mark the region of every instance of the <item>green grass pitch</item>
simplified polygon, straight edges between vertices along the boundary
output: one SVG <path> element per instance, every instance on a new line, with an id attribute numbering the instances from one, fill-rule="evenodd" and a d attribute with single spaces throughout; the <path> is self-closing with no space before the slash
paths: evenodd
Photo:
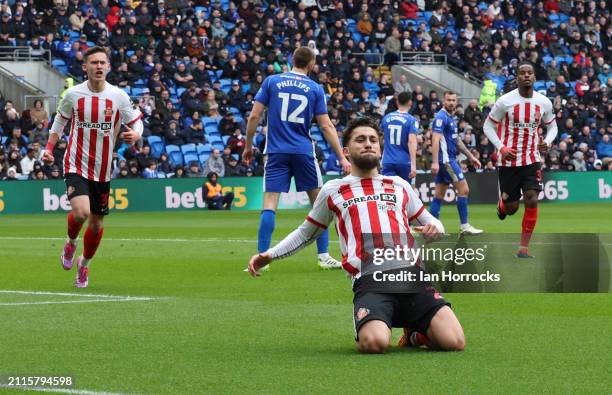
<path id="1" fill-rule="evenodd" d="M 116 297 L 0 293 L 0 375 L 74 375 L 76 389 L 116 393 L 190 394 L 195 393 L 451 393 L 610 393 L 609 369 L 612 364 L 612 296 L 608 294 L 446 294 L 463 325 L 468 343 L 464 353 L 442 353 L 391 347 L 386 355 L 359 355 L 353 342 L 351 283 L 341 271 L 320 271 L 316 266 L 316 251 L 314 245 L 284 261 L 274 263 L 271 271 L 254 280 L 242 271 L 256 248 L 258 212 L 199 212 L 163 213 L 112 213 L 106 220 L 105 238 L 91 267 L 89 288 L 80 293 Z M 58 293 L 78 293 L 73 287 L 74 271 L 64 272 L 58 263 L 65 230 L 65 215 L 0 216 L 0 290 L 44 291 Z M 536 232 L 612 232 L 612 204 L 542 204 Z M 522 211 L 500 223 L 492 206 L 471 206 L 471 223 L 490 232 L 519 232 Z M 306 211 L 280 211 L 274 238 L 279 240 L 302 221 Z M 458 229 L 456 207 L 446 204 L 441 215 L 448 231 Z M 124 296 L 156 298 L 152 300 L 125 300 Z M 338 243 L 331 243 L 331 253 L 338 257 Z M 0 387 L 0 392 L 20 393 Z M 394 343 L 401 332 L 395 329 Z"/>

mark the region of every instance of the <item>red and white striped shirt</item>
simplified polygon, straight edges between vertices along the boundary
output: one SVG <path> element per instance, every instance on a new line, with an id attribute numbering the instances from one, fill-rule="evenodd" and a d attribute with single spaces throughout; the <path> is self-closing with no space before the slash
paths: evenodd
<path id="1" fill-rule="evenodd" d="M 116 139 L 119 132 L 121 122 L 129 126 L 142 118 L 142 113 L 133 107 L 130 98 L 123 90 L 106 82 L 104 90 L 100 92 L 91 92 L 86 81 L 68 89 L 58 108 L 58 114 L 66 120 L 71 120 L 69 142 L 64 157 L 64 173 L 77 174 L 89 180 L 101 182 L 110 182 L 112 154 Z"/>
<path id="2" fill-rule="evenodd" d="M 337 231 L 339 236 L 343 268 L 356 279 L 360 277 L 361 265 L 364 260 L 363 254 L 372 248 L 385 248 L 384 239 L 376 236 L 391 235 L 394 245 L 408 245 L 411 249 L 414 245 L 414 240 L 409 227 L 410 222 L 421 219 L 422 214 L 428 214 L 419 198 L 410 185 L 400 177 L 379 175 L 373 178 L 362 178 L 350 175 L 345 178 L 330 180 L 322 188 L 307 218 L 309 222 L 324 229 L 335 218 Z M 373 234 L 372 246 L 363 246 L 362 234 Z"/>
<path id="3" fill-rule="evenodd" d="M 535 91 L 530 99 L 520 96 L 518 88 L 502 96 L 497 100 L 490 113 L 488 118 L 497 125 L 497 135 L 504 146 L 516 150 L 518 157 L 514 160 L 503 160 L 502 155 L 498 155 L 497 166 L 512 167 L 530 165 L 541 161 L 538 145 L 541 141 L 538 131 L 542 124 L 548 125 L 555 121 L 555 116 L 552 103 L 547 97 Z"/>

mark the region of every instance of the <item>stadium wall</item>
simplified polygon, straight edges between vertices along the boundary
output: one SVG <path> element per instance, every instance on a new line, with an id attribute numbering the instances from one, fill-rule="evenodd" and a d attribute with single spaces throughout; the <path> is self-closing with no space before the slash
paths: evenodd
<path id="1" fill-rule="evenodd" d="M 134 179 L 113 180 L 109 203 L 111 209 L 121 211 L 161 211 L 205 209 L 206 205 L 201 193 L 202 183 L 206 179 L 196 178 L 183 179 L 156 179 L 152 180 Z M 32 214 L 65 211 L 71 209 L 65 193 L 65 184 L 61 181 L 36 181 L 4 182 L 0 183 L 0 214 Z M 612 193 L 612 172 L 592 172 L 579 174 L 574 172 L 544 172 L 544 189 L 540 196 L 541 200 L 555 202 L 582 202 L 586 203 L 611 201 Z M 261 210 L 263 200 L 262 181 L 261 177 L 246 177 L 244 178 L 225 178 L 220 180 L 224 192 L 233 191 L 235 195 L 233 210 Z M 467 177 L 470 187 L 470 203 L 496 203 L 498 195 L 497 173 L 468 173 Z M 309 208 L 309 202 L 305 193 L 297 193 L 293 185 L 289 193 L 282 194 L 279 207 L 283 209 Z M 417 175 L 416 187 L 421 198 L 426 205 L 433 195 L 434 183 L 430 174 Z M 445 199 L 450 202 L 455 200 L 455 192 L 450 187 Z"/>

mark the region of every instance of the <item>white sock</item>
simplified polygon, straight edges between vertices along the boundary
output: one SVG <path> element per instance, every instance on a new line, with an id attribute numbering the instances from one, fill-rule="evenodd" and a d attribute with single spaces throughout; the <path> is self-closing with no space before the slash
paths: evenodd
<path id="1" fill-rule="evenodd" d="M 81 266 L 86 267 L 87 267 L 89 263 L 90 263 L 93 258 L 91 259 L 86 259 L 83 255 L 80 262 Z"/>
<path id="2" fill-rule="evenodd" d="M 461 230 L 463 230 L 469 227 L 470 226 L 469 223 L 464 223 L 466 224 L 461 224 L 460 227 Z"/>
<path id="3" fill-rule="evenodd" d="M 318 255 L 318 259 L 324 261 L 328 259 L 330 257 L 329 253 L 321 253 L 319 254 Z"/>

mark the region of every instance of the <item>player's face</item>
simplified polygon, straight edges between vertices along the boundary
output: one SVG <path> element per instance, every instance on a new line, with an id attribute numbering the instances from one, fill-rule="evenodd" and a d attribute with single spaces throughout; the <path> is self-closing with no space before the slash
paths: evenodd
<path id="1" fill-rule="evenodd" d="M 345 154 L 349 157 L 352 164 L 356 167 L 365 170 L 370 170 L 379 166 L 381 149 L 379 137 L 376 131 L 369 127 L 363 126 L 355 129 L 352 134 L 351 139 L 347 147 L 345 147 Z"/>
<path id="2" fill-rule="evenodd" d="M 110 68 L 110 65 L 106 54 L 100 52 L 90 55 L 87 59 L 86 63 L 84 64 L 84 68 L 90 81 L 95 81 L 97 82 L 104 81 L 108 72 Z"/>
<path id="3" fill-rule="evenodd" d="M 443 102 L 444 108 L 448 111 L 446 112 L 452 113 L 455 111 L 457 103 L 457 95 L 454 95 L 448 94 L 444 96 L 444 104 Z"/>
<path id="4" fill-rule="evenodd" d="M 533 67 L 529 65 L 524 65 L 519 68 L 517 78 L 517 83 L 519 87 L 532 87 L 535 82 L 535 75 Z"/>

